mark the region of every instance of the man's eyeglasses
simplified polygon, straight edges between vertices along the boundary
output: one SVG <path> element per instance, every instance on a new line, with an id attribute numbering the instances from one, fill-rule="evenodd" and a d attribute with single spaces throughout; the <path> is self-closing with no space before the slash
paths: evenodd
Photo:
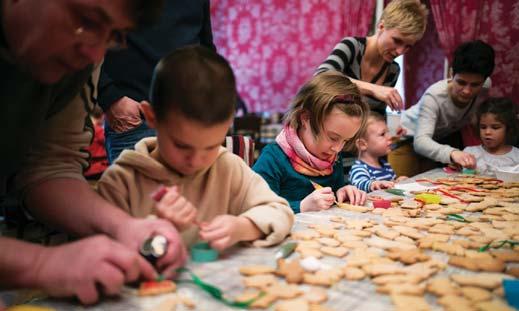
<path id="1" fill-rule="evenodd" d="M 127 45 L 126 37 L 127 35 L 126 31 L 118 30 L 113 30 L 110 32 L 104 31 L 98 31 L 93 28 L 83 26 L 75 28 L 74 34 L 81 42 L 87 45 L 94 46 L 101 44 L 106 44 L 107 50 L 116 50 L 125 49 Z"/>

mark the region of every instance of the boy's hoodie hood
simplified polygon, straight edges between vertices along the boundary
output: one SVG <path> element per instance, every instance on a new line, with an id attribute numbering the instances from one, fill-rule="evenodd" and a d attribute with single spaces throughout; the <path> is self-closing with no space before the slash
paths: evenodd
<path id="1" fill-rule="evenodd" d="M 121 166 L 126 166 L 138 171 L 145 176 L 158 182 L 167 184 L 174 178 L 193 178 L 201 174 L 204 174 L 210 167 L 205 168 L 190 176 L 184 176 L 172 168 L 163 164 L 152 157 L 151 154 L 157 147 L 157 141 L 156 137 L 148 137 L 138 142 L 135 146 L 135 150 L 124 150 L 115 162 L 117 164 Z M 226 152 L 228 152 L 226 148 L 220 147 L 217 158 L 221 157 Z"/>

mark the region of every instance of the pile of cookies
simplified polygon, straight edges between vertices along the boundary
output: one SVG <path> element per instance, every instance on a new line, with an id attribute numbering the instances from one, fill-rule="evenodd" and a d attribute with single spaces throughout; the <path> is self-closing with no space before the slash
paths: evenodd
<path id="1" fill-rule="evenodd" d="M 277 267 L 263 266 L 242 267 L 239 272 L 244 275 L 243 285 L 251 290 L 238 299 L 247 300 L 263 292 L 263 296 L 252 304 L 252 308 L 265 308 L 277 301 L 275 310 L 326 310 L 321 304 L 327 301 L 326 289 L 344 280 L 349 281 L 368 280 L 375 285 L 377 293 L 390 295 L 392 301 L 397 310 L 430 310 L 431 306 L 424 298 L 427 293 L 437 298 L 433 300 L 447 310 L 512 310 L 503 299 L 504 293 L 501 285 L 504 278 L 519 278 L 519 183 L 503 183 L 495 179 L 487 177 L 462 175 L 430 181 L 439 186 L 431 191 L 441 197 L 440 204 L 428 204 L 416 200 L 412 197 L 391 198 L 393 207 L 388 209 L 376 209 L 345 204 L 339 207 L 353 213 L 332 215 L 326 224 L 312 224 L 301 230 L 292 232 L 291 239 L 298 241 L 297 255 L 288 260 L 278 260 Z M 322 264 L 321 259 L 335 257 L 333 266 Z"/>

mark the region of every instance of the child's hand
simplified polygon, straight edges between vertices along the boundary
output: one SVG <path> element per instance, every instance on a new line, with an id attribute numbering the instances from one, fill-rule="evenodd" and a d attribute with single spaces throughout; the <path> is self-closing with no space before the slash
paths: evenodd
<path id="1" fill-rule="evenodd" d="M 341 188 L 337 191 L 337 199 L 339 203 L 345 202 L 347 198 L 351 204 L 356 205 L 364 205 L 364 204 L 366 200 L 367 196 L 366 192 L 360 190 L 354 186 L 350 185 L 348 185 Z"/>
<path id="2" fill-rule="evenodd" d="M 162 197 L 156 204 L 155 207 L 157 211 L 157 216 L 168 220 L 173 223 L 178 230 L 182 231 L 186 229 L 195 221 L 197 214 L 197 210 L 186 198 L 179 193 L 177 185 L 168 188 L 166 193 Z"/>
<path id="3" fill-rule="evenodd" d="M 335 200 L 334 193 L 330 187 L 322 187 L 324 188 L 314 190 L 314 191 L 302 200 L 300 204 L 300 208 L 301 212 L 313 211 L 317 211 L 330 208 L 333 204 Z"/>
<path id="4" fill-rule="evenodd" d="M 391 181 L 387 181 L 377 180 L 371 183 L 370 190 L 372 191 L 376 191 L 376 190 L 393 188 L 395 183 Z"/>
<path id="5" fill-rule="evenodd" d="M 401 126 L 398 126 L 398 127 L 396 131 L 396 136 L 398 137 L 405 136 L 407 134 L 407 130 Z"/>
<path id="6" fill-rule="evenodd" d="M 452 162 L 461 166 L 464 168 L 475 168 L 476 166 L 476 160 L 474 156 L 474 155 L 457 150 L 455 150 L 450 155 Z"/>
<path id="7" fill-rule="evenodd" d="M 409 178 L 410 177 L 405 176 L 401 176 L 399 177 L 394 181 L 397 183 L 398 183 L 405 180 Z"/>
<path id="8" fill-rule="evenodd" d="M 209 242 L 210 246 L 214 249 L 221 251 L 241 241 L 246 241 L 255 240 L 261 237 L 262 233 L 261 232 L 252 221 L 245 217 L 229 215 L 219 215 L 213 219 L 210 223 L 202 223 L 200 226 L 200 238 Z"/>

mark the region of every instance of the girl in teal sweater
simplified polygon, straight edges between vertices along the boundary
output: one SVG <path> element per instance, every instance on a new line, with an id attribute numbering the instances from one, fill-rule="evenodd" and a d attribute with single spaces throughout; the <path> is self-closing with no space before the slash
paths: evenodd
<path id="1" fill-rule="evenodd" d="M 345 181 L 340 153 L 346 142 L 351 141 L 356 134 L 365 124 L 369 109 L 366 103 L 362 101 L 357 87 L 343 74 L 336 72 L 325 72 L 314 77 L 301 88 L 295 98 L 285 119 L 285 125 L 282 131 L 276 138 L 276 142 L 265 147 L 253 169 L 265 179 L 273 191 L 288 200 L 295 213 L 327 209 L 332 206 L 335 201 L 342 202 L 347 200 L 351 203 L 357 205 L 363 205 L 366 199 L 366 193 L 353 186 L 346 185 Z M 314 187 L 311 181 L 324 187 Z"/>

